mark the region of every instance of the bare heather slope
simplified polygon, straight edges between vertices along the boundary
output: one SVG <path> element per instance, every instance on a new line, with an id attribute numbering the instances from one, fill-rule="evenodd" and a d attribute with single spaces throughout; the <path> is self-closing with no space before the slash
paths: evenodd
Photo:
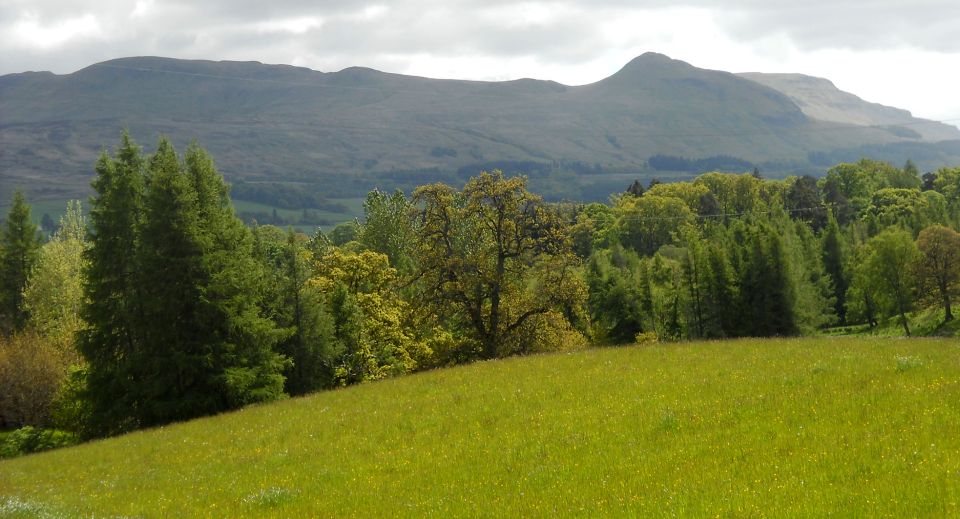
<path id="1" fill-rule="evenodd" d="M 117 142 L 122 127 L 150 149 L 159 134 L 169 134 L 180 148 L 193 137 L 215 156 L 228 180 L 310 183 L 328 190 L 330 196 L 358 196 L 373 187 L 432 181 L 441 173 L 502 161 L 557 165 L 579 163 L 607 172 L 642 172 L 650 155 L 665 154 L 696 158 L 729 154 L 764 166 L 766 174 L 791 173 L 809 164 L 811 153 L 871 146 L 925 145 L 928 137 L 960 138 L 960 132 L 946 128 L 936 135 L 891 128 L 855 128 L 806 114 L 798 99 L 752 80 L 725 72 L 702 69 L 652 52 L 634 59 L 611 77 L 585 86 L 566 86 L 555 82 L 526 79 L 502 82 L 442 80 L 392 74 L 356 67 L 329 74 L 298 67 L 247 62 L 190 61 L 153 57 L 124 58 L 96 64 L 67 75 L 33 71 L 0 77 L 0 191 L 25 186 L 34 200 L 85 195 L 97 153 Z M 925 157 L 912 156 L 923 168 L 960 160 L 960 145 Z"/>
<path id="2" fill-rule="evenodd" d="M 899 126 L 904 136 L 910 135 L 911 130 L 924 140 L 937 141 L 957 139 L 960 135 L 960 130 L 953 126 L 929 120 L 916 118 L 908 111 L 866 101 L 853 94 L 840 90 L 828 79 L 798 74 L 742 73 L 740 76 L 767 86 L 785 94 L 810 118 L 844 124 L 868 126 Z"/>

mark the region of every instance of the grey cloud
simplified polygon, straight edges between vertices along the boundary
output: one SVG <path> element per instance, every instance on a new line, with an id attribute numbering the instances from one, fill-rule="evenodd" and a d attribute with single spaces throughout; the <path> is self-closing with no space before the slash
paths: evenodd
<path id="1" fill-rule="evenodd" d="M 444 57 L 500 57 L 535 56 L 544 63 L 577 65 L 605 51 L 605 36 L 600 29 L 602 22 L 634 10 L 684 6 L 710 9 L 719 25 L 734 39 L 750 43 L 775 34 L 787 37 L 800 49 L 847 48 L 859 50 L 910 47 L 947 52 L 960 51 L 960 2 L 939 0 L 869 2 L 853 0 L 687 0 L 672 2 L 665 0 L 575 0 L 544 2 L 552 9 L 570 10 L 573 14 L 547 25 L 520 25 L 484 16 L 491 8 L 516 6 L 510 0 L 452 0 L 440 3 L 429 0 L 406 0 L 364 3 L 351 0 L 219 0 L 200 2 L 184 0 L 155 0 L 147 17 L 131 20 L 135 0 L 6 0 L 0 12 L 0 43 L 15 44 L 3 36 L 28 12 L 46 26 L 91 13 L 106 31 L 102 38 L 79 38 L 62 47 L 46 50 L 19 48 L 14 52 L 0 52 L 0 73 L 43 68 L 65 73 L 104 59 L 141 54 L 217 59 L 251 59 L 268 62 L 288 62 L 298 56 L 321 57 L 323 63 L 342 65 L 368 65 L 392 62 L 402 73 L 404 56 L 428 55 Z M 257 23 L 303 17 L 322 18 L 325 24 L 298 34 L 257 31 Z M 362 19 L 359 15 L 366 6 L 384 4 L 389 10 L 380 18 Z M 680 20 L 676 31 L 685 30 Z"/>
<path id="2" fill-rule="evenodd" d="M 960 3 L 954 1 L 880 2 L 809 0 L 805 2 L 786 3 L 774 2 L 769 3 L 750 1 L 734 2 L 732 8 L 719 10 L 717 19 L 734 38 L 746 41 L 779 33 L 785 35 L 801 49 L 845 48 L 859 50 L 879 50 L 902 47 L 913 47 L 931 51 L 950 52 L 960 50 L 960 41 L 956 37 L 960 24 Z"/>

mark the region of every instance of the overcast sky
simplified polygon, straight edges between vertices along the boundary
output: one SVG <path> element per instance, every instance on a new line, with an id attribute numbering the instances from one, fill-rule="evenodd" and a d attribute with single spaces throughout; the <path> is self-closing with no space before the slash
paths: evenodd
<path id="1" fill-rule="evenodd" d="M 387 71 L 432 77 L 493 80 L 533 77 L 573 85 L 594 82 L 615 72 L 630 59 L 647 51 L 660 52 L 700 67 L 732 71 L 797 72 L 830 78 L 837 86 L 872 101 L 908 109 L 916 115 L 934 119 L 960 119 L 960 0 L 580 0 L 549 2 L 513 2 L 498 0 L 405 0 L 371 3 L 348 0 L 0 0 L 0 74 L 33 70 L 68 73 L 98 61 L 127 56 L 154 55 L 180 58 L 245 60 L 293 64 L 329 72 L 356 65 Z"/>

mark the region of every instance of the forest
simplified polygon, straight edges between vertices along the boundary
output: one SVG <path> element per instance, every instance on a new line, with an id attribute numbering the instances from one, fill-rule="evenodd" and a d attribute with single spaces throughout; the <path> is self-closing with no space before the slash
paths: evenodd
<path id="1" fill-rule="evenodd" d="M 634 184 L 605 203 L 548 203 L 527 189 L 526 178 L 495 171 L 477 173 L 460 188 L 440 183 L 420 186 L 411 193 L 371 191 L 364 205 L 364 219 L 310 235 L 271 225 L 244 225 L 232 207 L 229 188 L 207 152 L 193 143 L 180 155 L 164 137 L 148 155 L 124 133 L 114 155 L 103 154 L 95 164 L 94 193 L 85 211 L 80 201 L 71 202 L 56 231 L 46 239 L 39 232 L 24 196 L 17 192 L 0 236 L 0 429 L 9 430 L 0 457 L 151 427 L 311 392 L 479 360 L 595 346 L 687 340 L 853 333 L 956 334 L 953 304 L 960 287 L 960 167 L 922 174 L 909 162 L 902 167 L 868 159 L 835 165 L 821 178 L 764 179 L 757 173 L 705 173 L 688 182 Z"/>

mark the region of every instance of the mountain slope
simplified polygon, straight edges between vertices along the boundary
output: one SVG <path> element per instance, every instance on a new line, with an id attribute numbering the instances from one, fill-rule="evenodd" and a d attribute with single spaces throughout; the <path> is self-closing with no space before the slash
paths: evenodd
<path id="1" fill-rule="evenodd" d="M 715 155 L 733 155 L 761 165 L 768 172 L 783 174 L 809 167 L 809 153 L 876 145 L 923 142 L 920 136 L 894 128 L 851 128 L 810 117 L 787 95 L 752 80 L 724 72 L 702 69 L 652 52 L 636 58 L 611 77 L 590 85 L 572 86 L 531 79 L 503 82 L 440 80 L 394 74 L 356 67 L 328 74 L 298 67 L 244 62 L 190 61 L 151 57 L 125 58 L 93 65 L 71 74 L 27 73 L 0 76 L 0 190 L 26 186 L 37 199 L 85 194 L 97 152 L 114 144 L 124 126 L 149 149 L 162 132 L 181 146 L 194 137 L 211 152 L 230 181 L 297 183 L 333 196 L 355 196 L 375 187 L 406 186 L 436 180 L 457 180 L 481 167 L 509 163 L 536 176 L 536 169 L 566 168 L 574 172 L 573 181 L 594 180 L 610 174 L 635 175 L 646 170 L 650 155 L 665 154 L 697 158 Z"/>
<path id="2" fill-rule="evenodd" d="M 894 340 L 873 337 L 749 340 L 613 348 L 485 362 L 337 390 L 18 459 L 0 461 L 0 515 L 19 517 L 261 517 L 510 516 L 738 516 L 819 517 L 842 511 L 852 516 L 947 517 L 958 515 L 960 437 L 954 432 L 960 416 L 960 370 L 955 343 L 945 340 Z"/>
<path id="3" fill-rule="evenodd" d="M 934 121 L 914 118 L 909 111 L 865 101 L 853 94 L 839 90 L 832 82 L 826 79 L 799 74 L 743 73 L 739 75 L 784 93 L 808 116 L 814 119 L 852 125 L 873 126 L 900 126 L 906 135 L 913 131 L 920 135 L 922 139 L 934 141 L 957 139 L 960 135 L 960 131 L 955 127 Z"/>

